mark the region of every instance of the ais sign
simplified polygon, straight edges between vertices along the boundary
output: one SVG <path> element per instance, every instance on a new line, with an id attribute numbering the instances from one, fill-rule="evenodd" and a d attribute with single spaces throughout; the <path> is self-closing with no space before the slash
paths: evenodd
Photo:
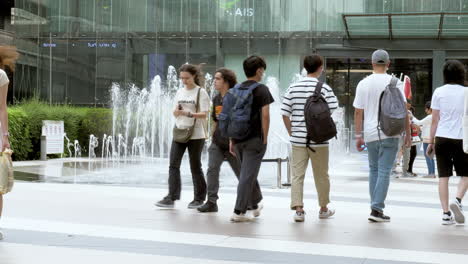
<path id="1" fill-rule="evenodd" d="M 254 16 L 255 11 L 254 8 L 241 8 L 237 7 L 237 4 L 242 0 L 228 0 L 224 1 L 222 0 L 218 0 L 219 6 L 223 9 L 226 14 L 230 16 L 234 16 L 245 17 L 245 16 L 250 17 Z"/>
<path id="2" fill-rule="evenodd" d="M 254 16 L 254 9 L 252 8 L 237 8 L 230 10 L 226 10 L 226 14 L 230 15 L 231 16 L 247 16 L 251 17 Z"/>

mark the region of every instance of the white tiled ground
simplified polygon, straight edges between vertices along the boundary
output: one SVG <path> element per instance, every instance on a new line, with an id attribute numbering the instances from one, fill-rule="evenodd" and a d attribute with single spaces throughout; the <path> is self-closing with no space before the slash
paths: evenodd
<path id="1" fill-rule="evenodd" d="M 17 182 L 13 192 L 5 196 L 4 216 L 0 221 L 0 227 L 4 230 L 5 240 L 0 243 L 0 264 L 62 263 L 270 263 L 468 263 L 468 228 L 464 226 L 441 226 L 436 181 L 423 179 L 393 180 L 389 193 L 386 213 L 392 216 L 392 223 L 372 224 L 367 222 L 368 208 L 367 180 L 363 171 L 358 169 L 362 164 L 350 160 L 347 174 L 332 174 L 332 206 L 338 211 L 334 219 L 318 220 L 315 190 L 309 177 L 307 181 L 305 200 L 307 213 L 306 223 L 294 223 L 289 208 L 289 189 L 264 188 L 264 210 L 261 217 L 252 222 L 236 224 L 228 222 L 235 199 L 235 187 L 221 188 L 219 205 L 220 211 L 216 214 L 201 214 L 185 208 L 194 193 L 189 186 L 184 186 L 182 201 L 178 202 L 175 210 L 158 210 L 152 204 L 166 194 L 166 186 L 158 186 L 149 188 L 113 186 Z M 417 169 L 424 170 L 420 159 Z"/>

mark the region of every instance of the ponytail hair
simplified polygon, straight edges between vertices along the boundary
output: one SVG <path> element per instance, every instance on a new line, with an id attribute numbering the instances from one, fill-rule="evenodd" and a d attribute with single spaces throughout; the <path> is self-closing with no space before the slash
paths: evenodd
<path id="1" fill-rule="evenodd" d="M 19 54 L 14 46 L 0 46 L 0 67 L 2 70 L 6 66 L 8 66 L 11 71 L 14 71 L 15 67 L 16 60 L 18 59 L 19 55 Z"/>

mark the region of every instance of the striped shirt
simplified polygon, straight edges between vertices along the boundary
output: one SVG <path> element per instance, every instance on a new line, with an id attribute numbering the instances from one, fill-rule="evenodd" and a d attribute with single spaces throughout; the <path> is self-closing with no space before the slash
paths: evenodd
<path id="1" fill-rule="evenodd" d="M 292 145 L 306 147 L 306 140 L 307 132 L 304 114 L 304 107 L 307 100 L 314 92 L 318 81 L 316 78 L 311 77 L 307 77 L 302 80 L 291 85 L 284 96 L 283 102 L 281 110 L 281 114 L 290 118 L 292 126 L 290 140 Z M 332 113 L 338 107 L 338 101 L 331 88 L 327 84 L 323 84 L 321 92 L 322 95 L 326 100 Z M 316 147 L 323 146 L 327 146 L 328 142 L 317 144 L 310 140 L 310 146 Z"/>

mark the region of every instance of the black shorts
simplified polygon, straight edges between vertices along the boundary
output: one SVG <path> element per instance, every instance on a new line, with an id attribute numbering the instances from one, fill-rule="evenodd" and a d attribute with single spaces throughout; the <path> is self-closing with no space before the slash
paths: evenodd
<path id="1" fill-rule="evenodd" d="M 463 150 L 463 141 L 459 140 L 439 137 L 436 137 L 435 144 L 435 150 L 437 161 L 437 166 L 439 177 L 448 177 L 453 176 L 453 169 L 454 167 L 458 176 L 468 177 L 468 155 Z"/>

